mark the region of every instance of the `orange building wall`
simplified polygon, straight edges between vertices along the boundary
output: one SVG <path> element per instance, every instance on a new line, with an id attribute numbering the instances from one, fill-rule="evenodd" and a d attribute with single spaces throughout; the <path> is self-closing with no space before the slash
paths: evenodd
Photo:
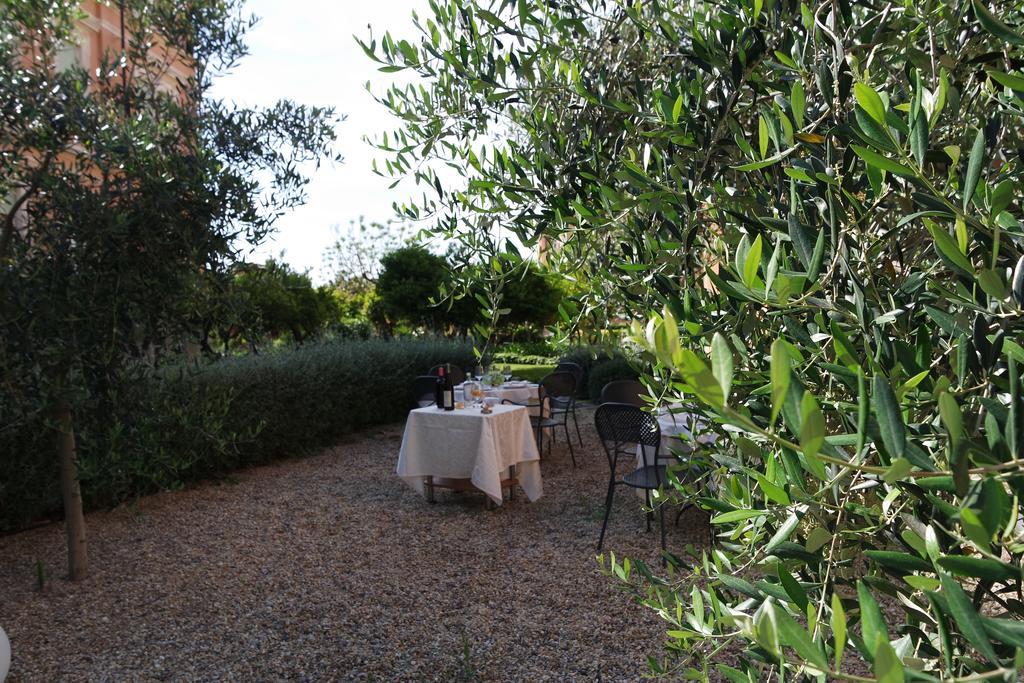
<path id="1" fill-rule="evenodd" d="M 86 17 L 79 23 L 77 44 L 68 46 L 66 59 L 73 60 L 94 76 L 101 64 L 105 55 L 118 54 L 122 51 L 121 30 L 121 14 L 117 5 L 109 5 L 97 0 L 86 0 L 81 4 Z M 192 69 L 186 62 L 182 56 L 169 54 L 162 45 L 153 46 L 154 56 L 159 56 L 166 65 L 166 70 L 161 74 L 160 83 L 169 92 L 179 89 L 178 83 L 183 82 L 191 75 Z"/>
<path id="2" fill-rule="evenodd" d="M 122 52 L 121 27 L 121 12 L 116 4 L 112 5 L 96 0 L 83 0 L 81 7 L 85 16 L 79 21 L 75 39 L 56 54 L 53 66 L 59 70 L 78 64 L 94 78 L 105 56 L 116 58 Z M 149 53 L 157 62 L 162 63 L 158 87 L 169 93 L 181 93 L 181 85 L 192 75 L 193 70 L 185 55 L 175 53 L 167 49 L 157 38 Z M 15 188 L 5 195 L 0 191 L 0 219 L 23 194 L 23 189 Z M 27 228 L 27 214 L 25 206 L 20 206 L 14 217 L 15 228 L 22 236 Z M 26 46 L 24 57 L 26 66 L 31 66 L 39 57 L 30 41 Z M 30 153 L 24 163 L 34 166 L 43 162 Z M 72 159 L 70 155 L 58 156 L 58 162 Z M 131 37 L 126 32 L 125 39 L 130 41 Z"/>

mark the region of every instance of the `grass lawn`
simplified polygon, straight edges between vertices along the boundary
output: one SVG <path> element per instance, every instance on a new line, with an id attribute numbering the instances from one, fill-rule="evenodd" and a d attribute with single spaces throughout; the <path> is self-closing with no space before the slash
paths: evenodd
<path id="1" fill-rule="evenodd" d="M 536 365 L 510 364 L 511 370 L 514 377 L 536 382 L 555 369 L 556 365 Z M 504 366 L 502 364 L 497 364 L 498 369 Z"/>

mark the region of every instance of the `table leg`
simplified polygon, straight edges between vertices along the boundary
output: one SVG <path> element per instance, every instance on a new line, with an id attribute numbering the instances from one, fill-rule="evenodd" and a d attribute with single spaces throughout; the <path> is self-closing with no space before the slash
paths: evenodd
<path id="1" fill-rule="evenodd" d="M 435 503 L 434 488 L 433 476 L 429 475 L 425 477 L 424 481 L 427 497 L 428 503 Z"/>

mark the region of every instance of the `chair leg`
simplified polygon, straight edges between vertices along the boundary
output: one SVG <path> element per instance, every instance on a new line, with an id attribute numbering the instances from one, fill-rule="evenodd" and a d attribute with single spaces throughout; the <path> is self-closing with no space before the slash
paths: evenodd
<path id="1" fill-rule="evenodd" d="M 566 439 L 574 468 L 577 466 L 574 453 L 573 446 L 569 432 L 568 427 L 567 418 L 563 425 L 565 431 Z"/>
<path id="2" fill-rule="evenodd" d="M 651 530 L 651 522 L 653 515 L 650 511 L 645 511 L 646 525 L 646 531 L 649 533 Z M 651 507 L 650 493 L 650 489 L 645 489 L 645 499 L 646 507 L 649 508 Z"/>
<path id="3" fill-rule="evenodd" d="M 583 443 L 579 426 L 576 412 L 576 408 L 574 404 L 572 414 L 574 423 L 577 434 L 579 444 L 582 448 Z"/>
<path id="4" fill-rule="evenodd" d="M 614 486 L 615 486 L 613 477 L 609 483 L 608 492 L 606 498 L 606 508 L 597 550 L 600 551 L 602 547 L 607 525 L 610 515 L 611 507 L 613 502 Z"/>

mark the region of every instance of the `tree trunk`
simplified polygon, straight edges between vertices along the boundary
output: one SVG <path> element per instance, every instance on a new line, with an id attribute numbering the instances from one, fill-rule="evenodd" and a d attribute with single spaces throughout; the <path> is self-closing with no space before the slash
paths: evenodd
<path id="1" fill-rule="evenodd" d="M 85 578 L 88 573 L 87 540 L 80 485 L 77 475 L 77 455 L 71 406 L 67 399 L 60 398 L 55 409 L 55 417 L 58 431 L 57 446 L 60 468 L 60 478 L 67 535 L 69 579 L 76 581 Z"/>

